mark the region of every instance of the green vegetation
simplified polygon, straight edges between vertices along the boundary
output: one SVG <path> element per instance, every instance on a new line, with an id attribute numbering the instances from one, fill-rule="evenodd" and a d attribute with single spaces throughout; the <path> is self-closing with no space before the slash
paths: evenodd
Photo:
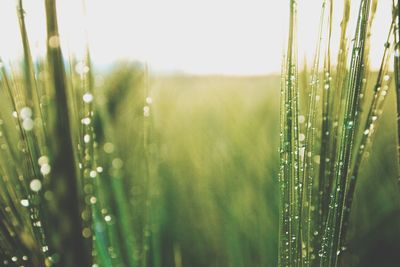
<path id="1" fill-rule="evenodd" d="M 258 77 L 167 75 L 150 73 L 146 65 L 122 61 L 105 72 L 97 71 L 91 60 L 88 45 L 83 56 L 68 55 L 68 60 L 60 43 L 55 0 L 45 0 L 47 54 L 40 58 L 32 57 L 22 0 L 17 0 L 23 60 L 0 63 L 0 266 L 131 266 L 135 267 L 272 266 L 397 266 L 399 262 L 400 236 L 400 202 L 396 140 L 399 136 L 395 124 L 398 117 L 399 89 L 398 56 L 394 57 L 395 72 L 389 72 L 392 57 L 399 54 L 399 9 L 393 8 L 393 22 L 388 27 L 388 40 L 383 40 L 382 63 L 379 72 L 370 72 L 368 60 L 370 31 L 378 0 L 360 0 L 357 32 L 350 36 L 347 29 L 350 19 L 350 0 L 345 0 L 340 43 L 333 44 L 331 40 L 334 6 L 332 1 L 321 1 L 322 6 L 318 40 L 311 69 L 298 70 L 297 61 L 296 2 L 291 0 L 288 46 L 281 77 L 272 75 Z M 336 67 L 332 63 L 331 48 L 336 44 L 341 48 Z M 350 37 L 355 39 L 348 51 Z"/>
<path id="2" fill-rule="evenodd" d="M 346 266 L 345 262 L 341 262 L 343 252 L 347 250 L 347 236 L 356 184 L 363 159 L 367 155 L 380 119 L 384 102 L 388 93 L 391 78 L 388 71 L 389 63 L 393 51 L 397 14 L 397 7 L 393 6 L 393 19 L 388 28 L 388 39 L 383 42 L 384 48 L 380 69 L 376 75 L 370 75 L 368 55 L 370 43 L 371 28 L 377 7 L 378 1 L 360 0 L 355 33 L 349 50 L 347 30 L 350 12 L 350 1 L 344 0 L 344 12 L 341 25 L 341 37 L 336 72 L 331 65 L 331 46 L 333 1 L 322 1 L 321 19 L 314 60 L 310 73 L 310 80 L 301 82 L 298 73 L 296 39 L 296 0 L 291 0 L 290 5 L 290 17 L 288 47 L 282 80 L 281 107 L 281 167 L 280 171 L 281 195 L 280 244 L 280 266 Z M 307 69 L 304 74 L 300 77 L 307 77 Z M 306 84 L 302 89 L 298 84 Z M 321 53 L 325 55 L 321 61 Z"/>

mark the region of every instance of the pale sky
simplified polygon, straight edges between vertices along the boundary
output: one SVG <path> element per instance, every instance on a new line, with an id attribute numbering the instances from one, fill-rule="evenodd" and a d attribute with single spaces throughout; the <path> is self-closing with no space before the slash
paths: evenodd
<path id="1" fill-rule="evenodd" d="M 287 33 L 289 0 L 87 0 L 87 17 L 83 16 L 81 0 L 58 0 L 59 23 L 64 54 L 72 53 L 81 54 L 85 38 L 83 24 L 87 28 L 92 57 L 96 65 L 105 66 L 119 59 L 135 59 L 147 62 L 154 71 L 176 71 L 199 74 L 213 73 L 218 74 L 237 74 L 246 75 L 276 73 L 280 71 L 281 59 Z M 314 50 L 321 4 L 322 0 L 299 0 L 299 58 L 311 58 Z M 0 55 L 7 60 L 12 59 L 21 53 L 14 0 L 0 0 L 0 30 L 1 34 Z M 44 8 L 44 0 L 25 0 L 25 6 L 28 29 L 34 54 L 44 54 L 44 27 L 45 23 Z M 372 38 L 371 62 L 375 68 L 379 65 L 381 55 L 389 24 L 391 12 L 390 8 L 391 0 L 380 0 Z M 335 51 L 337 43 L 343 0 L 337 0 L 336 5 L 333 42 Z M 353 0 L 353 13 L 359 1 Z M 352 27 L 348 32 L 351 37 L 354 33 Z"/>

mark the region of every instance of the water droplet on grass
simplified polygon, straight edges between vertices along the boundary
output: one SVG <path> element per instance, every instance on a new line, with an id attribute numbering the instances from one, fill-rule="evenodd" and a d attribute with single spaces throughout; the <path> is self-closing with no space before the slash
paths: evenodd
<path id="1" fill-rule="evenodd" d="M 82 235 L 84 238 L 88 238 L 91 237 L 91 231 L 90 229 L 86 227 L 86 229 L 85 227 L 82 231 Z"/>
<path id="2" fill-rule="evenodd" d="M 89 72 L 89 68 L 85 63 L 81 61 L 82 62 L 78 62 L 75 66 L 75 70 L 78 74 L 82 75 L 87 73 Z"/>
<path id="3" fill-rule="evenodd" d="M 49 174 L 51 171 L 51 167 L 50 165 L 46 163 L 47 164 L 44 164 L 41 166 L 40 171 L 44 176 Z"/>
<path id="4" fill-rule="evenodd" d="M 38 179 L 33 179 L 30 183 L 30 189 L 35 192 L 37 192 L 41 190 L 42 185 L 40 180 Z"/>
<path id="5" fill-rule="evenodd" d="M 90 93 L 88 92 L 84 94 L 83 97 L 82 96 L 84 102 L 87 103 L 91 103 L 93 100 L 93 95 Z"/>
<path id="6" fill-rule="evenodd" d="M 45 155 L 41 156 L 38 160 L 38 164 L 41 166 L 45 164 L 48 164 L 49 162 L 49 158 L 46 156 Z"/>
<path id="7" fill-rule="evenodd" d="M 81 123 L 85 125 L 89 125 L 91 123 L 91 119 L 88 117 L 86 117 L 82 119 L 81 122 Z"/>
<path id="8" fill-rule="evenodd" d="M 51 36 L 48 40 L 48 43 L 51 49 L 52 48 L 58 48 L 60 45 L 60 41 L 58 36 L 56 35 Z"/>
<path id="9" fill-rule="evenodd" d="M 25 199 L 22 199 L 20 202 L 22 206 L 27 207 L 29 206 L 29 200 Z"/>
<path id="10" fill-rule="evenodd" d="M 352 122 L 354 121 L 348 121 L 346 125 L 346 128 L 349 129 L 353 128 L 354 123 Z"/>
<path id="11" fill-rule="evenodd" d="M 31 131 L 33 128 L 34 127 L 34 123 L 32 119 L 31 118 L 27 118 L 23 120 L 22 125 L 23 129 L 26 131 Z"/>
<path id="12" fill-rule="evenodd" d="M 85 143 L 89 143 L 91 139 L 90 135 L 89 134 L 85 134 L 83 139 Z"/>
<path id="13" fill-rule="evenodd" d="M 90 199 L 90 203 L 93 204 L 95 204 L 97 201 L 96 197 L 92 196 Z"/>
<path id="14" fill-rule="evenodd" d="M 150 107 L 148 106 L 144 106 L 143 111 L 145 117 L 148 117 L 150 114 Z"/>
<path id="15" fill-rule="evenodd" d="M 23 107 L 20 112 L 20 116 L 23 120 L 28 119 L 32 117 L 32 112 L 31 108 L 27 107 Z"/>

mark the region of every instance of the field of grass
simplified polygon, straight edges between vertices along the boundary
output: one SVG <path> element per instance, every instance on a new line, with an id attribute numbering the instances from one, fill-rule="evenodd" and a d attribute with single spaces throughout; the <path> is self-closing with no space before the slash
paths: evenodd
<path id="1" fill-rule="evenodd" d="M 133 143 L 128 130 L 141 133 L 142 120 L 152 119 L 150 147 L 153 185 L 152 209 L 158 208 L 156 227 L 162 262 L 161 266 L 277 266 L 278 219 L 279 119 L 279 76 L 253 77 L 217 76 L 187 76 L 183 75 L 155 76 L 149 81 L 150 95 L 153 100 L 149 117 L 142 117 L 142 105 L 133 106 L 131 100 L 144 97 L 127 97 L 119 108 L 130 111 L 120 113 L 115 130 L 127 133 L 126 137 L 120 139 L 120 146 L 124 148 L 132 147 L 125 156 L 129 162 L 131 176 L 140 179 L 147 175 L 137 171 L 137 166 L 144 158 L 131 152 L 140 150 L 141 142 Z M 395 121 L 395 114 L 385 113 L 377 140 L 367 161 L 363 162 L 360 183 L 357 189 L 350 229 L 349 246 L 345 256 L 348 266 L 377 266 L 376 257 L 383 266 L 396 266 L 399 259 L 395 252 L 400 246 L 398 239 L 400 234 L 399 197 L 395 181 L 396 171 L 396 149 L 391 144 L 396 138 L 395 128 L 389 126 Z M 390 93 L 387 109 L 394 108 L 394 94 Z M 127 128 L 126 121 L 136 121 Z M 143 140 L 138 136 L 135 140 Z"/>
<path id="2" fill-rule="evenodd" d="M 322 1 L 321 24 L 315 58 L 311 69 L 298 69 L 296 34 L 296 2 L 291 0 L 289 38 L 281 75 L 248 76 L 169 74 L 153 72 L 143 63 L 120 62 L 100 72 L 92 62 L 88 45 L 83 56 L 65 55 L 60 43 L 55 0 L 46 0 L 46 54 L 33 59 L 24 18 L 23 4 L 21 0 L 17 4 L 21 41 L 21 59 L 4 63 L 0 56 L 0 266 L 35 266 L 208 267 L 321 266 L 393 267 L 400 265 L 400 214 L 398 128 L 400 84 L 398 67 L 400 10 L 394 5 L 388 40 L 385 44 L 381 68 L 377 72 L 368 70 L 369 33 L 377 1 L 361 0 L 357 27 L 351 47 L 348 42 L 346 7 L 343 17 L 338 66 L 331 65 L 330 42 L 332 2 Z M 388 66 L 395 54 L 393 74 Z"/>

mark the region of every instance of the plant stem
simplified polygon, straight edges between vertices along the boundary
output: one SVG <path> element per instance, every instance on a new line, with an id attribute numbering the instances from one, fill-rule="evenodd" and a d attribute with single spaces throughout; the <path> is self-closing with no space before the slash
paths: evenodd
<path id="1" fill-rule="evenodd" d="M 61 256 L 60 265 L 65 266 L 91 266 L 89 246 L 82 236 L 83 225 L 81 219 L 81 195 L 79 192 L 76 164 L 74 155 L 69 113 L 68 111 L 67 90 L 66 77 L 63 56 L 59 45 L 51 45 L 50 38 L 59 38 L 55 0 L 45 0 L 46 8 L 47 34 L 47 53 L 50 76 L 50 81 L 55 91 L 55 98 L 57 104 L 56 111 L 56 121 L 55 138 L 54 142 L 56 146 L 54 164 L 54 171 L 52 185 L 53 190 L 57 188 L 62 188 L 62 191 L 57 192 L 57 205 L 59 214 L 64 216 L 54 216 L 55 226 L 63 231 L 62 238 L 58 243 L 57 249 Z"/>

